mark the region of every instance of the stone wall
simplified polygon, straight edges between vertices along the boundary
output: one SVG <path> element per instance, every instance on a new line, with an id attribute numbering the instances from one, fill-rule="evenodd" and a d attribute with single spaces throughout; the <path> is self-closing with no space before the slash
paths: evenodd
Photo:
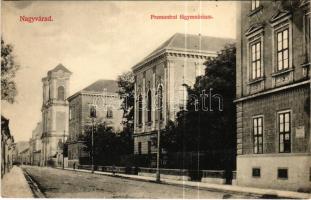
<path id="1" fill-rule="evenodd" d="M 291 110 L 291 130 L 292 152 L 296 153 L 311 152 L 310 135 L 310 118 L 309 111 L 305 110 L 305 108 L 309 102 L 308 97 L 310 97 L 310 91 L 309 84 L 305 84 L 304 86 L 287 89 L 271 94 L 241 102 L 237 104 L 237 148 L 238 154 L 252 154 L 253 152 L 252 116 L 263 115 L 263 153 L 277 153 L 279 148 L 278 144 L 279 138 L 278 134 L 277 113 L 284 110 Z M 297 136 L 296 133 L 298 127 L 304 127 L 304 136 Z"/>

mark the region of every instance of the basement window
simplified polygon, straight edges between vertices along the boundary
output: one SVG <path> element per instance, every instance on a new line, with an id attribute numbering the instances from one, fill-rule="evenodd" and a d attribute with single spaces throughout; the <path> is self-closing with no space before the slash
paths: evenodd
<path id="1" fill-rule="evenodd" d="M 252 168 L 252 177 L 259 178 L 261 176 L 261 172 L 260 168 Z"/>
<path id="2" fill-rule="evenodd" d="M 288 179 L 288 169 L 284 168 L 279 168 L 278 171 L 278 179 Z"/>

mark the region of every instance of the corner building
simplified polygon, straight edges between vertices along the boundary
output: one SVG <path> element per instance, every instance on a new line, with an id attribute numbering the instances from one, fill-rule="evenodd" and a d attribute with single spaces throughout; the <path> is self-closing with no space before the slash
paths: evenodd
<path id="1" fill-rule="evenodd" d="M 83 148 L 84 146 L 81 136 L 85 135 L 85 126 L 92 125 L 92 120 L 90 117 L 90 106 L 92 105 L 96 106 L 96 111 L 97 117 L 94 124 L 105 123 L 109 127 L 111 127 L 116 134 L 117 134 L 123 130 L 122 120 L 123 118 L 123 111 L 121 107 L 122 102 L 118 93 L 118 85 L 116 81 L 112 80 L 98 80 L 80 91 L 77 92 L 68 98 L 69 104 L 69 128 L 68 149 L 68 166 L 70 167 L 89 164 L 91 163 L 90 158 L 90 153 Z"/>
<path id="2" fill-rule="evenodd" d="M 174 121 L 178 111 L 185 108 L 187 100 L 187 91 L 184 83 L 190 86 L 194 85 L 196 77 L 204 74 L 205 66 L 202 64 L 209 58 L 216 57 L 218 52 L 228 43 L 233 42 L 233 40 L 229 39 L 187 34 L 176 33 L 140 62 L 132 68 L 135 78 L 135 96 L 134 129 L 134 154 L 144 154 L 146 155 L 156 153 L 157 147 L 155 143 L 158 129 L 164 129 L 169 120 Z M 160 119 L 160 126 L 158 125 Z"/>
<path id="3" fill-rule="evenodd" d="M 311 148 L 310 125 L 310 1 L 257 1 L 239 1 L 238 6 L 236 85 L 237 131 L 237 184 L 243 186 L 249 186 L 299 191 L 311 190 Z"/>

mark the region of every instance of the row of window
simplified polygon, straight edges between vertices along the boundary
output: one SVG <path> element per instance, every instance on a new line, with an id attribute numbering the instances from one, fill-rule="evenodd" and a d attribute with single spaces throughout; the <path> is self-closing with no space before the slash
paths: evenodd
<path id="1" fill-rule="evenodd" d="M 106 118 L 108 119 L 112 119 L 113 117 L 113 111 L 111 107 L 107 107 Z M 74 117 L 74 107 L 70 107 L 69 112 L 69 120 L 72 120 Z M 92 108 L 95 108 L 95 113 L 96 111 L 96 106 Z M 91 112 L 91 108 L 90 106 L 90 110 L 89 114 Z"/>
<path id="2" fill-rule="evenodd" d="M 288 38 L 289 33 L 289 29 L 288 28 L 284 30 L 277 33 L 277 49 L 276 47 L 277 55 L 277 71 L 281 71 L 284 70 L 289 69 L 290 64 L 289 63 L 289 36 Z M 250 48 L 251 66 L 251 78 L 253 79 L 257 79 L 263 77 L 263 68 L 262 64 L 263 60 L 262 49 L 262 42 L 260 41 L 256 41 L 258 42 L 252 43 Z"/>
<path id="3" fill-rule="evenodd" d="M 290 47 L 291 49 L 290 42 L 290 30 L 288 25 L 276 32 L 275 37 L 275 48 L 274 53 L 276 57 L 275 64 L 276 68 L 276 72 L 286 70 L 290 68 Z M 255 80 L 264 77 L 263 62 L 263 41 L 259 39 L 260 40 L 251 41 L 249 48 L 250 68 L 250 79 Z M 304 18 L 304 36 L 303 40 L 306 46 L 305 47 L 304 52 L 306 56 L 306 60 L 310 63 L 310 49 L 311 27 L 310 14 L 306 14 Z M 257 8 L 259 5 L 259 1 L 252 1 L 252 8 Z"/>
<path id="4" fill-rule="evenodd" d="M 290 153 L 291 151 L 291 115 L 290 111 L 285 111 L 287 112 L 278 113 L 278 124 L 279 144 L 279 152 L 282 153 Z M 260 117 L 254 117 L 253 120 L 253 152 L 256 154 L 262 154 L 263 152 L 263 139 L 264 131 L 263 116 L 258 116 Z"/>
<path id="5" fill-rule="evenodd" d="M 159 119 L 162 120 L 163 120 L 163 90 L 161 84 L 158 88 L 157 94 L 158 98 L 158 104 L 157 106 L 159 110 Z M 151 122 L 152 120 L 152 94 L 150 88 L 147 93 L 147 108 L 146 106 L 147 112 L 147 122 Z M 142 124 L 143 110 L 143 99 L 141 94 L 139 94 L 138 99 L 138 122 L 137 120 L 138 125 Z"/>
<path id="6" fill-rule="evenodd" d="M 280 179 L 288 179 L 288 169 L 286 168 L 278 168 L 277 173 L 277 178 Z M 261 169 L 257 167 L 256 168 L 252 168 L 252 177 L 256 178 L 260 178 L 261 176 Z"/>

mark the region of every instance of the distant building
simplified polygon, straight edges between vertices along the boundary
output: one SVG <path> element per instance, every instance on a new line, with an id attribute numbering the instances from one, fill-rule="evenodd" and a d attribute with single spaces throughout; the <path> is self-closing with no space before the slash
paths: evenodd
<path id="1" fill-rule="evenodd" d="M 236 82 L 237 130 L 237 185 L 292 190 L 311 190 L 311 147 L 310 124 L 310 23 L 310 1 L 264 1 L 255 0 L 251 1 L 239 1 L 238 10 Z"/>
<path id="2" fill-rule="evenodd" d="M 188 96 L 185 84 L 193 87 L 196 77 L 204 74 L 205 66 L 202 64 L 209 58 L 216 57 L 218 52 L 227 44 L 235 41 L 229 39 L 210 37 L 206 36 L 176 33 L 156 49 L 144 59 L 132 68 L 135 76 L 135 87 L 134 140 L 134 154 L 148 154 L 155 153 L 157 148 L 155 143 L 157 136 L 156 132 L 159 128 L 158 123 L 160 119 L 160 128 L 163 129 L 169 120 L 175 120 L 177 112 L 185 108 Z"/>
<path id="3" fill-rule="evenodd" d="M 89 152 L 83 151 L 83 145 L 81 140 L 81 136 L 84 135 L 84 129 L 86 125 L 91 125 L 90 110 L 90 105 L 96 105 L 96 110 L 97 116 L 96 123 L 104 122 L 106 125 L 111 127 L 117 132 L 121 131 L 123 127 L 121 123 L 122 123 L 123 112 L 121 109 L 121 100 L 117 92 L 118 88 L 117 82 L 113 80 L 98 80 L 89 86 L 78 92 L 68 98 L 70 110 L 69 119 L 69 128 L 68 151 L 68 164 L 71 168 L 74 162 L 76 165 L 81 164 L 90 164 L 90 159 Z"/>
<path id="4" fill-rule="evenodd" d="M 1 178 L 5 173 L 9 172 L 12 166 L 13 162 L 13 154 L 15 147 L 14 142 L 14 138 L 11 134 L 9 127 L 9 119 L 8 119 L 1 115 Z"/>
<path id="5" fill-rule="evenodd" d="M 42 123 L 40 122 L 38 122 L 35 129 L 33 130 L 32 135 L 32 136 L 29 141 L 30 145 L 29 147 L 30 159 L 30 164 L 33 165 L 39 166 L 42 164 L 41 161 L 41 154 L 42 142 L 41 138 L 42 134 Z"/>
<path id="6" fill-rule="evenodd" d="M 24 165 L 28 165 L 32 164 L 30 162 L 30 156 L 29 147 L 25 149 L 20 152 L 19 153 L 20 160 L 20 164 Z"/>
<path id="7" fill-rule="evenodd" d="M 51 70 L 47 72 L 47 77 L 42 78 L 43 86 L 43 93 L 42 116 L 42 142 L 41 157 L 43 165 L 46 166 L 47 164 L 52 165 L 58 162 L 56 160 L 57 152 L 57 146 L 59 142 L 63 140 L 63 136 L 68 134 L 69 105 L 67 101 L 67 97 L 69 96 L 69 80 L 72 73 L 66 68 L 61 64 L 60 64 Z"/>

